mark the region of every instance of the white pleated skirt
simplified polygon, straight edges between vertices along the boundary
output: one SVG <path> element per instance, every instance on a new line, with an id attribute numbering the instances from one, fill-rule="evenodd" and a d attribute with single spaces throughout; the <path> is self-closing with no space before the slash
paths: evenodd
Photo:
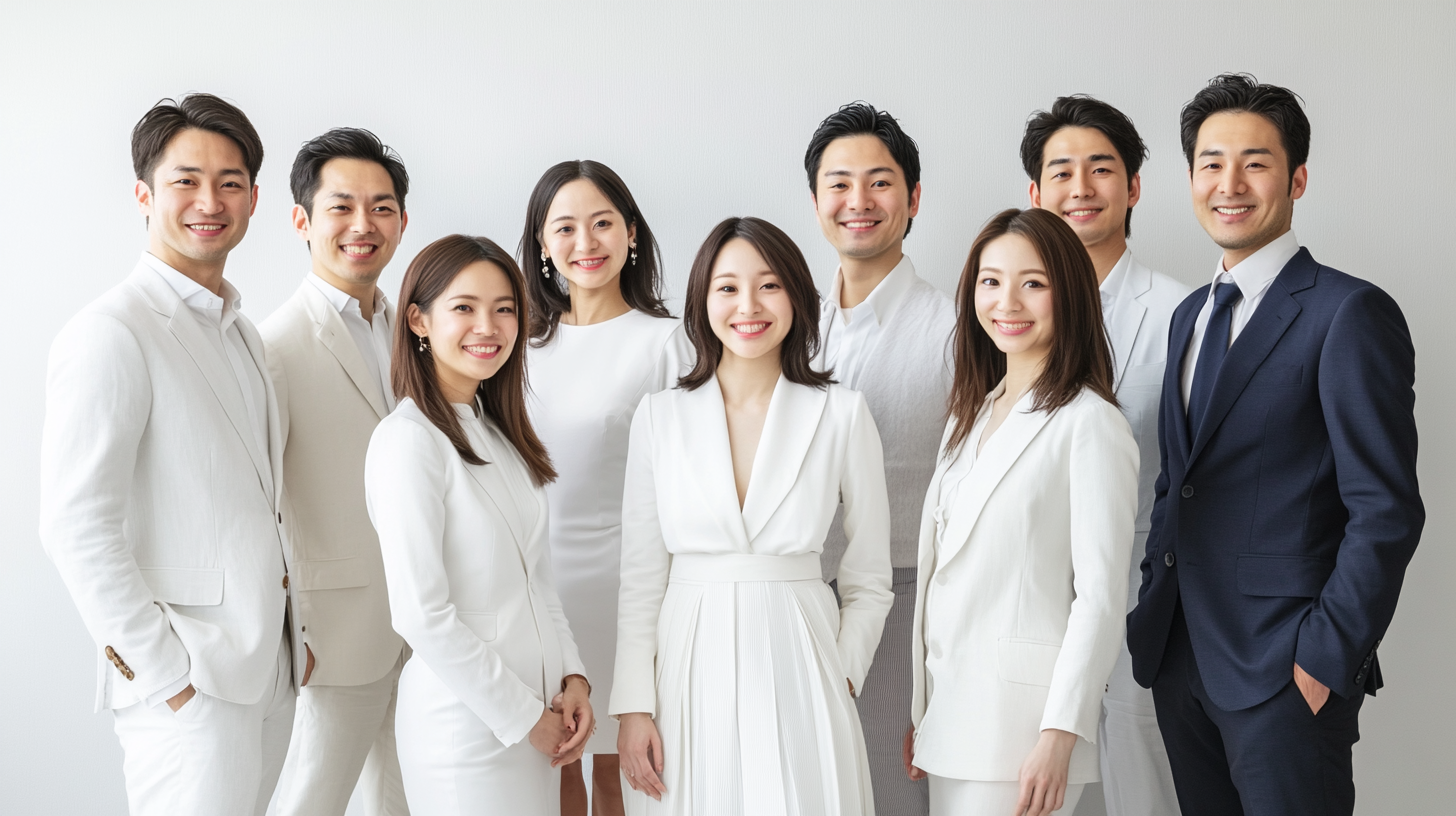
<path id="1" fill-rule="evenodd" d="M 560 770 L 550 768 L 550 760 L 524 739 L 508 747 L 502 744 L 480 718 L 455 696 L 416 655 L 404 667 L 399 682 L 395 728 L 398 754 L 406 797 L 412 816 L 480 816 L 491 814 L 518 816 L 560 816 Z"/>
<path id="2" fill-rule="evenodd" d="M 819 576 L 818 555 L 812 552 L 801 556 L 675 556 L 671 580 L 662 607 L 658 627 L 657 722 L 663 741 L 665 795 L 661 802 L 646 800 L 646 813 L 703 816 L 734 813 L 761 816 L 873 816 L 873 799 L 863 734 L 837 650 L 839 612 L 832 592 Z"/>

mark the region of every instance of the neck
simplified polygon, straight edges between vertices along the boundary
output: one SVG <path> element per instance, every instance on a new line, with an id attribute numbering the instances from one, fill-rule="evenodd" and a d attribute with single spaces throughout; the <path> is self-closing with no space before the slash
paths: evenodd
<path id="1" fill-rule="evenodd" d="M 1121 231 L 1114 236 L 1091 246 L 1084 245 L 1093 263 L 1099 285 L 1105 282 L 1113 269 L 1125 253 L 1127 249 L 1126 237 Z"/>
<path id="2" fill-rule="evenodd" d="M 742 358 L 725 348 L 716 373 L 725 404 L 766 403 L 770 400 L 781 372 L 779 349 L 774 349 L 756 358 L 748 359 Z"/>
<path id="3" fill-rule="evenodd" d="M 840 254 L 840 271 L 841 281 L 839 306 L 843 308 L 852 308 L 863 302 L 903 259 L 902 244 L 898 242 L 888 250 L 871 258 L 854 258 Z"/>
<path id="4" fill-rule="evenodd" d="M 452 372 L 439 370 L 439 364 L 437 359 L 437 382 L 443 396 L 451 403 L 466 404 L 473 404 L 481 381 L 451 376 Z"/>
<path id="5" fill-rule="evenodd" d="M 1046 358 L 1046 354 L 1023 353 L 1015 355 L 1007 355 L 1007 368 L 1004 380 L 1005 384 L 1005 395 L 1015 401 L 1033 384 L 1044 368 Z"/>
<path id="6" fill-rule="evenodd" d="M 312 270 L 314 274 L 327 283 L 358 301 L 361 314 L 366 323 L 372 321 L 374 310 L 377 287 L 376 285 L 377 277 L 364 282 L 352 282 L 339 277 L 320 265 L 315 264 Z"/>
<path id="7" fill-rule="evenodd" d="M 591 289 L 582 288 L 574 283 L 569 282 L 570 311 L 561 313 L 561 322 L 570 325 L 584 326 L 603 322 L 627 313 L 631 308 L 621 293 L 619 280 Z"/>
<path id="8" fill-rule="evenodd" d="M 200 261 L 177 253 L 165 244 L 155 238 L 149 241 L 148 252 L 169 266 L 210 291 L 215 295 L 221 296 L 225 259 L 214 262 L 210 261 Z"/>
<path id="9" fill-rule="evenodd" d="M 1275 232 L 1272 236 L 1258 244 L 1236 249 L 1225 247 L 1223 255 L 1223 271 L 1228 271 L 1270 244 L 1282 237 L 1292 229 L 1292 224 L 1286 224 L 1283 228 Z"/>

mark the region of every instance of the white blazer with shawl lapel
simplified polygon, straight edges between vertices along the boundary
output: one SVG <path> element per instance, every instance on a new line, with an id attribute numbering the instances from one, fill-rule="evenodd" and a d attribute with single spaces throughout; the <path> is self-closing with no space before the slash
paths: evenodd
<path id="1" fill-rule="evenodd" d="M 916 727 L 915 764 L 942 777 L 1011 782 L 1044 728 L 1062 729 L 1080 736 L 1072 758 L 1070 782 L 1097 781 L 1098 763 L 1095 744 L 1103 690 L 1121 645 L 1128 575 L 1127 568 L 1137 496 L 1137 450 L 1125 419 L 1110 403 L 1086 390 L 1054 413 L 1031 410 L 1033 394 L 1024 395 L 963 476 L 947 507 L 939 501 L 955 458 L 972 452 L 978 440 L 969 439 L 956 451 L 944 451 L 929 489 L 921 526 L 914 634 L 912 719 Z M 999 385 L 986 402 L 1002 393 Z"/>
<path id="2" fill-rule="evenodd" d="M 364 465 L 371 433 L 389 412 L 352 335 L 336 309 L 312 282 L 305 281 L 290 299 L 261 325 L 282 417 L 285 520 L 289 520 L 294 562 L 291 585 L 309 621 L 309 642 L 317 660 L 311 685 L 362 685 L 379 679 L 395 665 L 404 641 L 392 628 L 382 558 L 365 502 Z"/>

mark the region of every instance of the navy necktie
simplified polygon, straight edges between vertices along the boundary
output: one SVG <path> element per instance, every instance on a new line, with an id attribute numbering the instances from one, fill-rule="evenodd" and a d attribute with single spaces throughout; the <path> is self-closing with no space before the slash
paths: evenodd
<path id="1" fill-rule="evenodd" d="M 1190 432 L 1196 438 L 1216 380 L 1230 343 L 1232 308 L 1242 297 L 1239 287 L 1233 283 L 1220 283 L 1215 286 L 1214 301 L 1198 356 L 1187 409 L 1187 414 Z"/>

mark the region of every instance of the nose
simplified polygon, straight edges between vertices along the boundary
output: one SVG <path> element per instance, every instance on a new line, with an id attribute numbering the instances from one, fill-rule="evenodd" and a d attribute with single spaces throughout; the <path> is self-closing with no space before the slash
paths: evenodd
<path id="1" fill-rule="evenodd" d="M 590 228 L 577 231 L 576 235 L 575 246 L 577 252 L 588 252 L 595 248 L 598 243 L 597 239 Z"/>
<path id="2" fill-rule="evenodd" d="M 222 200 L 215 189 L 206 185 L 199 185 L 199 190 L 195 200 L 195 206 L 198 211 L 205 214 L 215 214 L 222 211 Z"/>
<path id="3" fill-rule="evenodd" d="M 1090 175 L 1079 170 L 1074 172 L 1071 189 L 1071 194 L 1073 198 L 1089 198 L 1093 196 L 1094 192 L 1090 183 Z"/>
<path id="4" fill-rule="evenodd" d="M 738 300 L 738 314 L 745 316 L 752 316 L 758 314 L 762 309 L 758 294 L 756 287 L 745 287 L 740 293 Z"/>
<path id="5" fill-rule="evenodd" d="M 1219 177 L 1219 193 L 1226 195 L 1240 195 L 1247 190 L 1246 178 L 1243 169 L 1235 164 L 1230 164 Z"/>
<path id="6" fill-rule="evenodd" d="M 350 224 L 350 228 L 354 233 L 366 234 L 374 231 L 374 226 L 372 222 L 369 218 L 369 213 L 367 209 L 363 207 L 355 208 L 353 217 Z"/>
<path id="7" fill-rule="evenodd" d="M 846 203 L 849 208 L 853 210 L 860 211 L 870 209 L 872 205 L 868 189 L 862 185 L 852 185 L 846 199 Z"/>

